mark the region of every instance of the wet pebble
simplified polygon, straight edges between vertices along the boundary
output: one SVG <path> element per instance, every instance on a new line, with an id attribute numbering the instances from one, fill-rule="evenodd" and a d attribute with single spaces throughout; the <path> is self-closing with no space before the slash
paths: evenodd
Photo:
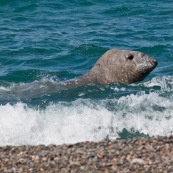
<path id="1" fill-rule="evenodd" d="M 125 173 L 132 172 L 162 172 L 173 173 L 173 136 L 168 137 L 146 138 L 131 139 L 127 140 L 103 141 L 97 142 L 86 142 L 74 144 L 57 146 L 52 144 L 47 146 L 43 145 L 33 146 L 8 146 L 0 147 L 0 172 L 4 173 L 9 172 L 48 172 L 52 173 L 56 172 L 65 173 L 72 172 L 76 173 L 80 172 L 102 172 L 106 173 L 121 172 Z"/>

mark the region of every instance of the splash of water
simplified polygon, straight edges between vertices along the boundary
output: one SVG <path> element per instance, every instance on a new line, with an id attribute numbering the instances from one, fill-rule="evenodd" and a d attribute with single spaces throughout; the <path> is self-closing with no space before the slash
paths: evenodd
<path id="1" fill-rule="evenodd" d="M 113 139 L 120 138 L 119 133 L 125 129 L 131 132 L 139 132 L 150 136 L 161 135 L 170 135 L 173 131 L 173 110 L 172 99 L 165 98 L 156 93 L 144 94 L 146 93 L 136 94 L 137 95 L 132 94 L 127 96 L 120 97 L 119 99 L 105 99 L 107 100 L 94 101 L 90 99 L 78 99 L 72 102 L 60 102 L 55 104 L 51 104 L 44 109 L 37 109 L 29 107 L 23 103 L 18 103 L 14 105 L 7 104 L 0 106 L 0 145 L 13 145 L 30 144 L 34 145 L 41 144 L 48 144 L 52 143 L 56 144 L 73 143 L 84 141 L 96 141 L 103 140 L 106 138 Z"/>

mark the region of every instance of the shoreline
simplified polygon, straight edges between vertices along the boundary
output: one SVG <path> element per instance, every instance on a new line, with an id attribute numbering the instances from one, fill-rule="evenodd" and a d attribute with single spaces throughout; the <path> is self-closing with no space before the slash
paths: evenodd
<path id="1" fill-rule="evenodd" d="M 155 172 L 153 173 L 162 172 L 160 173 L 169 172 L 173 172 L 173 135 L 168 137 L 137 138 L 122 140 L 102 141 L 98 142 L 83 142 L 74 144 L 54 145 L 52 144 L 47 146 L 43 145 L 31 146 L 27 145 L 19 146 L 4 146 L 0 147 L 0 172 L 4 173 L 7 172 L 22 172 L 20 173 L 29 172 L 48 172 L 53 173 L 60 172 L 64 173 L 68 172 L 75 173 L 87 172 L 91 173 L 100 172 L 108 173 L 110 172 L 114 173 L 139 172 Z"/>

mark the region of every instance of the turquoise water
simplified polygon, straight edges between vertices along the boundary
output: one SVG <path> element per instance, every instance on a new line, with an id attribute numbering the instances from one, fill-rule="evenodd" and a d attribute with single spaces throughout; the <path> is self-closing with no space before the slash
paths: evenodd
<path id="1" fill-rule="evenodd" d="M 160 0 L 159 1 L 153 0 L 149 2 L 143 0 L 139 2 L 135 1 L 94 0 L 78 1 L 80 0 L 38 1 L 39 0 L 32 1 L 0 0 L 0 117 L 0 145 L 43 144 L 55 143 L 53 144 L 73 143 L 84 141 L 96 141 L 108 139 L 118 139 L 143 136 L 169 135 L 173 133 L 173 67 L 173 22 L 172 18 L 173 14 L 173 2 Z M 103 53 L 111 48 L 135 50 L 144 52 L 153 57 L 158 61 L 158 65 L 144 81 L 129 85 L 114 84 L 108 85 L 90 84 L 86 86 L 63 90 L 53 89 L 51 86 L 65 80 L 80 76 L 86 73 Z M 9 92 L 16 88 L 28 85 L 31 86 L 28 90 L 33 90 L 33 95 L 25 93 L 20 97 L 17 95 L 13 95 Z M 38 87 L 41 84 L 46 87 L 45 92 Z M 34 85 L 38 83 L 36 91 L 32 89 Z"/>

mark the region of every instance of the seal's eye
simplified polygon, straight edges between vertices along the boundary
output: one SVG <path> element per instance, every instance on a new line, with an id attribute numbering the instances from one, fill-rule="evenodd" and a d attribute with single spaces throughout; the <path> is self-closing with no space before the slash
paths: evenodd
<path id="1" fill-rule="evenodd" d="M 134 56 L 135 55 L 130 54 L 128 55 L 126 55 L 126 59 L 131 60 L 133 60 Z"/>

